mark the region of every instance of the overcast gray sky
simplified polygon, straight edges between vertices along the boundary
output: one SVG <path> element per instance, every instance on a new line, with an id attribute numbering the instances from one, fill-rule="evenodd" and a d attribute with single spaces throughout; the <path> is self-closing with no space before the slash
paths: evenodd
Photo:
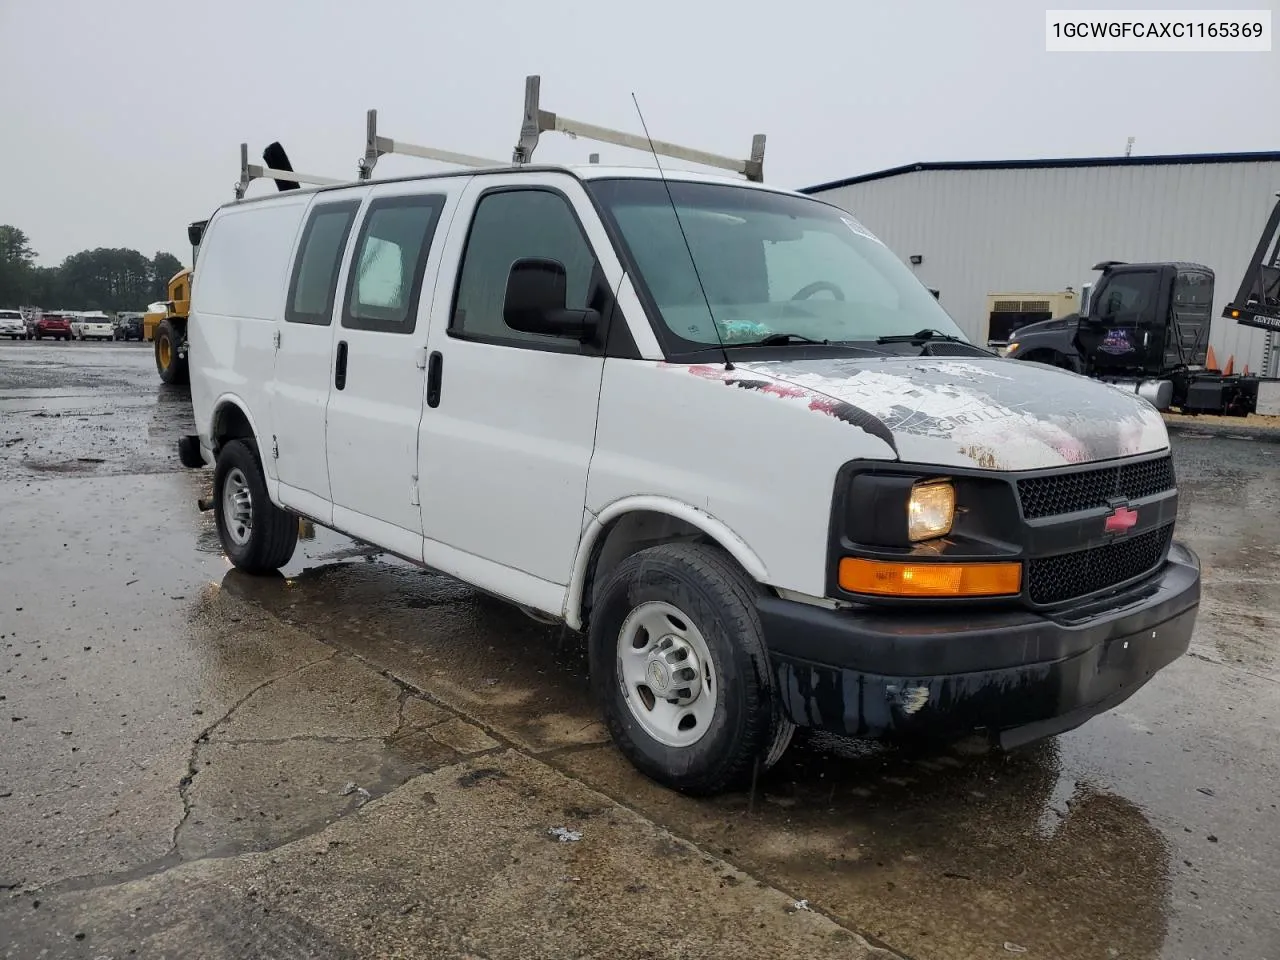
<path id="1" fill-rule="evenodd" d="M 242 140 L 256 160 L 268 142 L 280 138 L 297 170 L 352 178 L 363 147 L 365 110 L 376 106 L 382 133 L 400 139 L 507 160 L 517 137 L 526 74 L 541 73 L 543 107 L 573 118 L 639 132 L 630 93 L 636 92 L 653 136 L 732 155 L 746 154 L 752 133 L 767 133 L 766 180 L 797 187 L 914 161 L 1121 154 L 1128 136 L 1136 137 L 1135 154 L 1280 149 L 1275 116 L 1280 84 L 1280 54 L 1052 54 L 1044 52 L 1044 9 L 1083 7 L 1275 8 L 1276 0 L 1182 3 L 1038 3 L 1025 0 L 786 0 L 650 0 L 612 4 L 604 0 L 477 0 L 465 4 L 418 0 L 212 0 L 0 0 L 0 143 L 0 219 L 26 230 L 44 265 L 97 245 L 169 250 L 188 262 L 185 226 L 231 198 Z M 596 149 L 605 162 L 652 163 L 645 155 L 547 134 L 536 155 L 542 161 L 583 162 Z M 379 177 L 433 169 L 427 161 L 391 156 L 379 161 Z M 275 188 L 259 181 L 250 194 Z"/>

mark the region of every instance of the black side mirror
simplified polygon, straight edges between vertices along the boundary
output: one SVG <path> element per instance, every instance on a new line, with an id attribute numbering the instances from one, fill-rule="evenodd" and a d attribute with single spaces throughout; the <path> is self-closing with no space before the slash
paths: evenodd
<path id="1" fill-rule="evenodd" d="M 586 341 L 594 337 L 600 321 L 599 313 L 592 309 L 566 309 L 567 277 L 564 265 L 557 261 L 538 258 L 525 258 L 515 262 L 509 272 L 504 301 L 504 321 L 510 328 L 523 332 L 556 336 Z"/>
<path id="2" fill-rule="evenodd" d="M 204 230 L 207 225 L 208 220 L 191 223 L 188 227 L 188 237 L 190 244 L 193 248 L 199 246 L 201 242 Z"/>

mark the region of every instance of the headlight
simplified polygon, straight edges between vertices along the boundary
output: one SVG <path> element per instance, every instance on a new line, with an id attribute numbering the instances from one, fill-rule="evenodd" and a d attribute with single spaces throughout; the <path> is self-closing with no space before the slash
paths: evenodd
<path id="1" fill-rule="evenodd" d="M 913 541 L 925 540 L 943 536 L 950 532 L 954 520 L 955 504 L 954 488 L 949 481 L 914 484 L 908 502 L 908 537 Z"/>

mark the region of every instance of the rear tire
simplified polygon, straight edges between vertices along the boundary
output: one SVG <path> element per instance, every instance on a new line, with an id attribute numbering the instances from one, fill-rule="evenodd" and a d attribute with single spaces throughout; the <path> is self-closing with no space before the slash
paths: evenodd
<path id="1" fill-rule="evenodd" d="M 674 543 L 647 548 L 625 559 L 601 585 L 594 603 L 588 633 L 592 684 L 614 743 L 636 768 L 657 782 L 690 795 L 707 796 L 747 786 L 756 768 L 766 769 L 782 756 L 796 728 L 782 714 L 754 597 L 759 588 L 717 549 L 703 544 Z"/>
<path id="2" fill-rule="evenodd" d="M 251 441 L 234 440 L 225 444 L 219 452 L 214 474 L 213 492 L 215 523 L 223 549 L 236 568 L 252 574 L 270 574 L 287 564 L 293 555 L 298 538 L 299 522 L 295 515 L 276 506 L 269 498 L 259 456 Z"/>
<path id="3" fill-rule="evenodd" d="M 168 318 L 158 323 L 154 336 L 154 352 L 157 371 L 162 381 L 168 384 L 180 384 L 188 382 L 188 373 L 187 358 L 178 356 L 177 346 L 179 338 L 174 325 Z"/>

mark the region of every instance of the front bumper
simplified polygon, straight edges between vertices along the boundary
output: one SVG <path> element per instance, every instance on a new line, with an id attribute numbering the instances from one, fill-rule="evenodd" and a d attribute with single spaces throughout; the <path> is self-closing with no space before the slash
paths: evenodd
<path id="1" fill-rule="evenodd" d="M 798 725 L 856 737 L 918 736 L 946 740 L 983 732 L 1006 749 L 1072 729 L 1123 702 L 1160 670 L 1188 650 L 1200 598 L 1200 561 L 1190 549 L 1176 542 L 1161 573 L 1121 594 L 1050 615 L 1018 611 L 983 612 L 875 611 L 866 614 L 832 610 L 772 597 L 759 600 L 759 609 L 785 714 Z"/>

